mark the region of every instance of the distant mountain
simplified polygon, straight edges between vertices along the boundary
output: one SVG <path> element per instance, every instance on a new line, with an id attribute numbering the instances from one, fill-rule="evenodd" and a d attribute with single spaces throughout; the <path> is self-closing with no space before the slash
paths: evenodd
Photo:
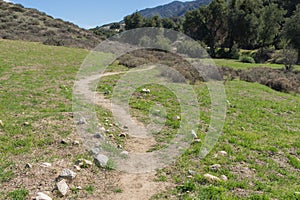
<path id="1" fill-rule="evenodd" d="M 163 18 L 179 17 L 184 15 L 186 12 L 191 10 L 196 9 L 203 5 L 207 5 L 213 0 L 197 0 L 195 1 L 185 2 L 175 1 L 168 4 L 167 4 L 152 8 L 149 8 L 139 11 L 140 14 L 145 17 L 150 18 L 157 15 Z"/>
<path id="2" fill-rule="evenodd" d="M 77 47 L 82 48 L 93 48 L 102 40 L 101 37 L 96 35 L 91 31 L 83 29 L 74 24 L 64 21 L 60 19 L 56 19 L 46 14 L 35 9 L 25 8 L 19 4 L 8 3 L 0 0 L 0 38 L 5 39 L 19 40 L 23 40 L 39 42 L 50 45 L 65 46 Z"/>

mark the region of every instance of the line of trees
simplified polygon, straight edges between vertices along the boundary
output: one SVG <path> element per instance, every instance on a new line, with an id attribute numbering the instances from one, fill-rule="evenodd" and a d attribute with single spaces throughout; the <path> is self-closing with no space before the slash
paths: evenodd
<path id="1" fill-rule="evenodd" d="M 198 9 L 187 12 L 183 19 L 178 18 L 168 19 L 162 19 L 157 16 L 150 18 L 144 18 L 138 12 L 128 16 L 124 19 L 126 25 L 125 28 L 130 29 L 144 27 L 161 27 L 181 31 L 196 40 L 204 42 L 209 48 L 209 52 L 212 57 L 216 57 L 216 51 L 220 49 L 227 49 L 227 55 L 231 55 L 236 48 L 251 49 L 264 49 L 274 47 L 278 49 L 282 49 L 286 47 L 292 47 L 298 50 L 298 63 L 300 59 L 300 0 L 213 0 L 209 5 L 203 6 Z"/>

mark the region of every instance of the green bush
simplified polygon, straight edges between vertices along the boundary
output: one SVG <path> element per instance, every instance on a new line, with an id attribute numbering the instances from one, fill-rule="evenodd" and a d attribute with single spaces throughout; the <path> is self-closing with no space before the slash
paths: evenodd
<path id="1" fill-rule="evenodd" d="M 239 59 L 240 55 L 240 49 L 239 49 L 237 44 L 234 44 L 230 52 L 228 57 L 234 59 Z"/>
<path id="2" fill-rule="evenodd" d="M 193 58 L 197 58 L 206 57 L 207 55 L 207 53 L 204 46 L 198 42 L 194 41 L 184 41 L 180 43 L 179 43 L 177 47 L 177 51 L 180 53 L 186 54 L 191 57 Z"/>
<path id="3" fill-rule="evenodd" d="M 243 55 L 244 56 L 240 56 L 239 60 L 242 62 L 247 63 L 255 63 L 254 57 L 253 59 L 252 57 Z"/>
<path id="4" fill-rule="evenodd" d="M 258 49 L 258 51 L 253 55 L 256 62 L 259 63 L 263 63 L 271 59 L 273 55 L 275 52 L 275 48 L 273 47 L 266 47 Z"/>

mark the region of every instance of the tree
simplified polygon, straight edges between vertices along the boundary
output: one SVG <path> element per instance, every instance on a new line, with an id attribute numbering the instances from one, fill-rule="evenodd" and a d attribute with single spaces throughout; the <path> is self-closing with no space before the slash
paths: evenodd
<path id="1" fill-rule="evenodd" d="M 265 47 L 269 46 L 274 43 L 275 39 L 279 36 L 282 23 L 284 20 L 284 16 L 286 13 L 286 11 L 279 7 L 277 4 L 272 3 L 270 4 L 265 6 L 262 11 L 262 17 L 261 15 L 262 21 L 259 35 L 260 41 L 259 40 L 260 47 Z"/>
<path id="2" fill-rule="evenodd" d="M 207 6 L 200 7 L 200 9 L 189 12 L 186 14 L 185 19 L 184 25 L 183 25 L 185 33 L 195 39 L 200 40 L 204 42 L 209 46 L 210 50 L 210 55 L 215 58 L 215 53 L 216 47 L 221 45 L 224 41 L 227 35 L 227 17 L 228 13 L 227 4 L 225 0 L 214 0 Z"/>
<path id="3" fill-rule="evenodd" d="M 144 19 L 140 13 L 136 12 L 131 15 L 127 16 L 124 18 L 125 24 L 125 29 L 128 30 L 132 29 L 139 28 L 143 27 L 144 23 Z"/>
<path id="4" fill-rule="evenodd" d="M 228 38 L 230 50 L 235 42 L 239 45 L 239 46 L 243 48 L 250 49 L 257 47 L 259 40 L 259 36 L 261 25 L 260 27 L 261 21 L 261 14 L 263 6 L 263 2 L 260 0 L 231 0 L 229 3 L 229 12 L 228 25 L 229 29 Z"/>
<path id="5" fill-rule="evenodd" d="M 300 22 L 300 5 L 298 5 L 292 16 L 286 20 L 286 22 L 284 26 L 284 36 L 285 36 L 287 40 L 289 40 L 291 45 L 295 48 L 298 49 L 298 62 L 300 62 Z"/>

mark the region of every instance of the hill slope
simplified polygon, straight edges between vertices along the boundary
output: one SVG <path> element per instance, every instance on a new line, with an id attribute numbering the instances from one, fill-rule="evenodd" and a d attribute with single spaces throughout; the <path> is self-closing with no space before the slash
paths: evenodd
<path id="1" fill-rule="evenodd" d="M 96 45 L 101 41 L 100 37 L 95 35 L 91 31 L 85 30 L 69 22 L 66 22 L 60 19 L 55 19 L 52 17 L 35 9 L 24 8 L 22 5 L 9 3 L 0 0 L 0 38 L 6 39 L 21 40 L 40 42 L 51 45 L 62 46 L 67 46 L 85 48 L 92 48 Z"/>
<path id="2" fill-rule="evenodd" d="M 210 0 L 197 0 L 195 1 L 185 2 L 175 1 L 165 5 L 160 6 L 153 8 L 149 8 L 139 11 L 140 12 L 142 16 L 151 18 L 152 17 L 156 15 L 157 15 L 163 18 L 178 17 L 183 16 L 187 11 L 195 9 L 203 5 L 207 5 L 212 1 Z"/>

